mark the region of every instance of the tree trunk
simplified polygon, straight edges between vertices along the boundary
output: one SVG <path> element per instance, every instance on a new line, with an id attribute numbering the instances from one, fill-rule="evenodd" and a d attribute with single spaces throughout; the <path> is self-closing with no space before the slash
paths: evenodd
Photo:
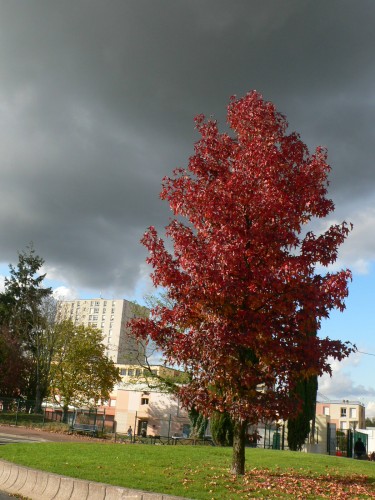
<path id="1" fill-rule="evenodd" d="M 69 406 L 64 404 L 63 409 L 62 422 L 64 423 L 68 423 L 68 418 Z"/>
<path id="2" fill-rule="evenodd" d="M 232 464 L 231 473 L 235 475 L 244 475 L 245 471 L 245 444 L 247 425 L 247 421 L 239 419 L 234 421 L 233 432 L 233 447 Z"/>
<path id="3" fill-rule="evenodd" d="M 38 414 L 41 413 L 42 413 L 42 405 L 43 399 L 41 393 L 41 389 L 39 381 L 37 383 L 35 400 L 34 413 Z"/>

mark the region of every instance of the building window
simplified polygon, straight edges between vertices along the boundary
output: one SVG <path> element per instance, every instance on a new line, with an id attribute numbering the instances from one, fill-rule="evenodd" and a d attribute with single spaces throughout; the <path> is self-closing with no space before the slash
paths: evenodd
<path id="1" fill-rule="evenodd" d="M 136 369 L 136 373 L 135 373 L 137 377 L 138 375 L 138 378 L 141 374 L 141 370 L 140 369 Z"/>
<path id="2" fill-rule="evenodd" d="M 95 306 L 99 306 L 100 304 L 100 302 L 99 301 L 95 301 Z"/>
<path id="3" fill-rule="evenodd" d="M 147 397 L 142 397 L 141 400 L 141 405 L 148 405 L 149 403 L 149 398 Z"/>
<path id="4" fill-rule="evenodd" d="M 94 313 L 97 314 L 99 313 L 99 308 L 94 308 Z"/>
<path id="5" fill-rule="evenodd" d="M 330 408 L 328 406 L 324 406 L 323 409 L 323 414 L 329 416 L 330 414 Z"/>
<path id="6" fill-rule="evenodd" d="M 115 313 L 115 309 L 113 307 L 111 310 L 111 314 L 114 314 Z"/>
<path id="7" fill-rule="evenodd" d="M 128 369 L 128 376 L 134 376 L 134 370 L 132 369 Z"/>
<path id="8" fill-rule="evenodd" d="M 126 371 L 126 369 L 122 369 L 121 368 L 120 373 L 122 376 L 126 376 L 127 369 Z"/>
<path id="9" fill-rule="evenodd" d="M 350 418 L 357 418 L 357 409 L 355 408 L 350 408 Z"/>
<path id="10" fill-rule="evenodd" d="M 346 421 L 342 421 L 341 423 L 340 421 L 340 429 L 342 430 L 346 430 L 347 428 L 347 423 Z"/>
<path id="11" fill-rule="evenodd" d="M 347 408 L 341 408 L 341 417 L 346 417 L 347 415 Z"/>

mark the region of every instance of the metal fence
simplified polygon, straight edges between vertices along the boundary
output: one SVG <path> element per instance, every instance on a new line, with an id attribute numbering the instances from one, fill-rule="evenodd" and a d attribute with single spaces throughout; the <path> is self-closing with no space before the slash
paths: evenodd
<path id="1" fill-rule="evenodd" d="M 64 414 L 63 409 L 52 405 L 45 401 L 39 411 L 35 412 L 35 401 L 18 398 L 0 397 L 0 423 L 12 425 L 38 426 L 42 426 L 50 425 L 55 423 L 63 425 L 70 426 L 75 422 L 81 422 L 95 425 L 100 433 L 108 432 L 110 433 L 115 431 L 115 424 L 113 415 L 106 415 L 105 410 L 91 409 L 70 409 Z"/>
<path id="2" fill-rule="evenodd" d="M 350 458 L 355 458 L 354 446 L 359 437 L 365 446 L 366 452 L 362 457 L 367 459 L 368 451 L 368 434 L 349 429 L 336 429 L 336 424 L 328 424 L 327 429 L 327 450 L 328 454 Z"/>
<path id="3" fill-rule="evenodd" d="M 133 426 L 131 436 L 126 433 L 118 433 L 116 427 L 117 423 L 113 414 L 106 414 L 105 408 L 101 409 L 71 409 L 64 414 L 62 408 L 54 406 L 48 402 L 44 402 L 39 412 L 35 412 L 35 401 L 28 400 L 21 398 L 0 397 L 0 424 L 31 426 L 50 426 L 56 424 L 66 428 L 72 427 L 74 423 L 79 424 L 86 424 L 95 428 L 99 434 L 111 434 L 117 442 L 129 442 L 142 444 L 165 445 L 214 445 L 209 429 L 202 438 L 197 438 L 191 435 L 190 425 L 186 419 L 166 414 L 165 418 L 155 418 L 149 421 L 136 413 L 126 417 L 129 424 Z M 245 446 L 262 448 L 283 450 L 288 449 L 287 440 L 287 432 L 285 423 L 281 425 L 274 423 L 261 423 L 257 426 L 249 427 Z M 354 454 L 354 444 L 360 436 L 366 448 L 366 459 L 368 451 L 368 435 L 351 429 L 336 429 L 335 424 L 327 424 L 327 454 L 352 458 Z M 314 435 L 310 435 L 308 442 L 319 443 L 319 438 L 316 428 Z"/>

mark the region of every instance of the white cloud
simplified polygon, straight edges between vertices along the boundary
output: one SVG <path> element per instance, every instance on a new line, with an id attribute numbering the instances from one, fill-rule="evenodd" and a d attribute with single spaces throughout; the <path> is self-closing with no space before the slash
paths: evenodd
<path id="1" fill-rule="evenodd" d="M 375 418 L 375 401 L 369 401 L 366 406 L 366 408 L 365 412 L 366 418 Z"/>
<path id="2" fill-rule="evenodd" d="M 358 274 L 369 274 L 371 263 L 375 261 L 375 244 L 373 236 L 373 229 L 375 226 L 375 208 L 374 210 L 375 201 L 373 197 L 361 201 L 361 206 L 352 207 L 348 213 L 344 214 L 344 218 L 353 224 L 353 229 L 339 251 L 339 258 L 335 265 L 335 269 L 349 267 L 354 272 Z M 337 221 L 330 221 L 330 223 L 337 223 Z"/>
<path id="3" fill-rule="evenodd" d="M 152 270 L 151 266 L 145 262 L 142 262 L 139 266 L 139 278 L 137 281 L 134 291 L 134 297 L 137 302 L 143 303 L 144 301 L 143 299 L 148 295 L 155 295 L 157 292 L 153 284 L 150 274 Z"/>
<path id="4" fill-rule="evenodd" d="M 58 300 L 74 300 L 78 298 L 79 298 L 79 296 L 78 292 L 74 288 L 70 288 L 63 286 L 59 286 L 53 290 L 53 296 Z"/>
<path id="5" fill-rule="evenodd" d="M 353 380 L 352 374 L 351 372 L 361 365 L 363 356 L 359 352 L 340 362 L 336 360 L 331 360 L 332 373 L 332 377 L 326 374 L 319 378 L 319 393 L 331 399 L 354 399 L 363 401 L 364 399 L 375 398 L 375 390 L 373 387 L 365 386 L 361 384 L 357 385 Z"/>

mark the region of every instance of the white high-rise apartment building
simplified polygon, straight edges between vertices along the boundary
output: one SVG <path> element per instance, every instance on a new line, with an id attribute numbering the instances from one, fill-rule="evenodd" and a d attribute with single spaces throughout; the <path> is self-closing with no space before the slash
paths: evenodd
<path id="1" fill-rule="evenodd" d="M 143 348 L 132 335 L 126 325 L 129 320 L 134 317 L 139 316 L 139 307 L 124 299 L 111 300 L 99 298 L 94 299 L 65 301 L 59 301 L 56 321 L 70 320 L 76 325 L 91 326 L 101 330 L 103 334 L 103 342 L 106 347 L 106 355 L 117 364 L 139 364 L 144 362 L 145 357 Z M 142 307 L 143 313 L 147 313 L 147 309 Z"/>

